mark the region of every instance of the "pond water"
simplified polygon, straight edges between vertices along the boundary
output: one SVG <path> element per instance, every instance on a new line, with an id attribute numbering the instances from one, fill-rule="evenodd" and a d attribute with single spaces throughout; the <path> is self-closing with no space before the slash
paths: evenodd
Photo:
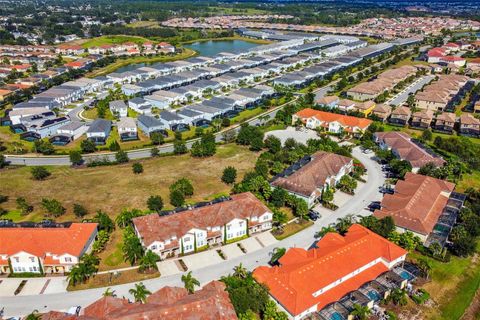
<path id="1" fill-rule="evenodd" d="M 258 46 L 258 44 L 241 40 L 221 40 L 219 41 L 211 41 L 197 42 L 184 46 L 184 47 L 192 49 L 198 52 L 201 56 L 205 56 L 210 57 L 222 52 L 238 53 L 246 51 L 251 48 Z"/>
<path id="2" fill-rule="evenodd" d="M 198 55 L 204 56 L 211 57 L 216 55 L 221 52 L 239 53 L 246 51 L 251 48 L 258 46 L 258 44 L 241 40 L 220 40 L 216 41 L 211 41 L 197 42 L 183 46 L 186 48 L 192 49 L 200 53 Z M 134 64 L 131 64 L 120 68 L 115 71 L 120 73 L 122 72 L 131 71 L 144 66 L 148 66 L 148 63 L 138 63 Z"/>

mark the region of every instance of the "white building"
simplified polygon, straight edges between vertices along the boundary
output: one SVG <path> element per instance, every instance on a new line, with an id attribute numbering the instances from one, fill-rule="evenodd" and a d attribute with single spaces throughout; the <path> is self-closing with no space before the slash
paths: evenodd
<path id="1" fill-rule="evenodd" d="M 162 258 L 172 257 L 180 254 L 193 253 L 203 249 L 209 245 L 229 243 L 247 237 L 251 234 L 271 229 L 273 214 L 268 208 L 251 193 L 234 194 L 228 199 L 217 200 L 207 204 L 202 204 L 181 213 L 162 216 L 155 214 L 140 217 L 133 219 L 136 234 L 145 248 L 156 253 Z"/>

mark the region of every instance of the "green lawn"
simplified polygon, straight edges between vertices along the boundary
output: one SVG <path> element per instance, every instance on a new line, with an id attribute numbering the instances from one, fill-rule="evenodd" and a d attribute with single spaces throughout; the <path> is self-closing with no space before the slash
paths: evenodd
<path id="1" fill-rule="evenodd" d="M 480 286 L 480 263 L 477 257 L 460 258 L 453 255 L 451 261 L 447 263 L 443 263 L 430 258 L 426 258 L 432 263 L 432 269 L 430 275 L 432 281 L 423 286 L 431 295 L 433 300 L 440 305 L 436 308 L 428 307 L 424 310 L 426 315 L 425 319 L 446 320 L 453 320 L 460 319 L 470 304 Z M 413 259 L 417 259 L 422 256 L 417 253 L 413 253 L 408 256 Z"/>
<path id="2" fill-rule="evenodd" d="M 142 44 L 145 42 L 150 41 L 146 38 L 137 36 L 119 35 L 106 35 L 98 37 L 89 39 L 81 44 L 82 47 L 87 48 L 104 45 L 111 45 L 122 44 L 128 42 L 132 42 L 138 44 Z"/>

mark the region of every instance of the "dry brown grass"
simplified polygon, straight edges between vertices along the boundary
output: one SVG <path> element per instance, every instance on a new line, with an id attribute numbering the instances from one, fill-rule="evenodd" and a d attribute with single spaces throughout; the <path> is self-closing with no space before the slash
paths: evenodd
<path id="1" fill-rule="evenodd" d="M 194 202 L 212 198 L 219 194 L 228 193 L 231 187 L 221 182 L 220 178 L 225 166 L 234 166 L 238 171 L 237 180 L 241 179 L 246 171 L 253 168 L 257 155 L 242 147 L 231 144 L 218 147 L 217 155 L 205 159 L 193 158 L 189 154 L 178 156 L 169 156 L 140 161 L 144 167 L 144 173 L 135 176 L 132 171 L 132 162 L 122 165 L 91 168 L 74 169 L 67 167 L 50 167 L 51 177 L 44 181 L 34 181 L 31 176 L 29 167 L 10 168 L 0 171 L 0 194 L 9 196 L 9 201 L 1 206 L 9 210 L 15 210 L 15 198 L 24 196 L 35 208 L 33 213 L 28 216 L 17 218 L 21 220 L 28 220 L 33 216 L 40 219 L 44 212 L 40 204 L 42 198 L 54 198 L 60 201 L 67 210 L 66 214 L 56 220 L 63 221 L 75 220 L 72 209 L 74 203 L 78 203 L 86 207 L 89 211 L 87 218 L 92 216 L 96 210 L 102 209 L 114 218 L 123 208 L 131 208 L 146 209 L 146 200 L 151 195 L 161 195 L 165 204 L 169 208 L 168 187 L 179 178 L 187 178 L 191 180 L 195 189 L 194 196 L 187 201 Z"/>
<path id="2" fill-rule="evenodd" d="M 142 273 L 134 269 L 120 272 L 117 277 L 111 273 L 105 274 L 98 274 L 88 280 L 86 283 L 78 284 L 75 286 L 68 286 L 67 290 L 71 291 L 113 286 L 121 284 L 129 283 L 155 278 L 160 276 L 160 273 L 158 271 L 150 273 Z"/>

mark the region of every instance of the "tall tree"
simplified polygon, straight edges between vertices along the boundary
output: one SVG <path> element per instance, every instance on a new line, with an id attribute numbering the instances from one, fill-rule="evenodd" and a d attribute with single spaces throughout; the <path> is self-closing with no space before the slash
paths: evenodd
<path id="1" fill-rule="evenodd" d="M 145 286 L 142 282 L 135 284 L 135 287 L 129 290 L 129 292 L 134 298 L 135 302 L 146 303 L 147 296 L 151 294 L 151 293 Z"/>
<path id="2" fill-rule="evenodd" d="M 195 278 L 192 276 L 192 272 L 190 271 L 186 274 L 182 275 L 181 280 L 184 284 L 185 289 L 191 294 L 193 294 L 195 290 L 195 286 L 200 286 L 200 282 Z"/>

